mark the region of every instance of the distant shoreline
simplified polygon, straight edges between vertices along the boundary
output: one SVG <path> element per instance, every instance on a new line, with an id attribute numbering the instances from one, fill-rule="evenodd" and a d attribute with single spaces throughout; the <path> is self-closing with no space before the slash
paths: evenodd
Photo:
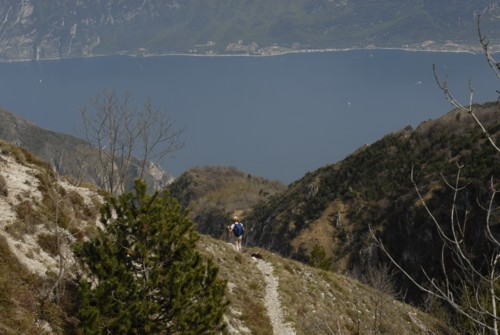
<path id="1" fill-rule="evenodd" d="M 86 60 L 94 58 L 111 57 L 116 56 L 138 58 L 163 57 L 173 56 L 200 57 L 270 57 L 281 56 L 291 54 L 324 53 L 346 52 L 357 51 L 392 51 L 415 52 L 444 53 L 457 53 L 480 54 L 484 51 L 479 48 L 458 49 L 454 50 L 450 49 L 437 49 L 390 47 L 368 47 L 363 48 L 333 48 L 321 49 L 283 50 L 277 50 L 267 53 L 185 53 L 181 52 L 163 53 L 143 53 L 125 52 L 113 54 L 84 56 L 78 57 L 58 57 L 38 59 L 19 59 L 15 60 L 9 59 L 0 59 L 0 63 L 35 62 L 55 61 L 64 60 L 75 60 L 79 59 Z M 496 49 L 491 51 L 493 55 L 500 53 L 500 47 L 494 46 Z"/>
<path id="2" fill-rule="evenodd" d="M 479 54 L 483 52 L 480 49 L 476 50 L 467 49 L 459 50 L 429 49 L 421 49 L 389 47 L 385 48 L 348 48 L 336 49 L 332 48 L 328 49 L 315 49 L 293 50 L 284 51 L 273 53 L 257 53 L 253 54 L 247 53 L 230 53 L 226 54 L 208 53 L 204 54 L 200 53 L 176 53 L 154 54 L 144 54 L 140 55 L 130 54 L 116 54 L 116 56 L 145 57 L 181 56 L 206 57 L 269 57 L 280 56 L 290 54 L 313 53 L 332 53 L 339 52 L 362 51 L 376 51 L 378 50 L 414 52 L 425 52 L 448 53 L 460 53 Z"/>

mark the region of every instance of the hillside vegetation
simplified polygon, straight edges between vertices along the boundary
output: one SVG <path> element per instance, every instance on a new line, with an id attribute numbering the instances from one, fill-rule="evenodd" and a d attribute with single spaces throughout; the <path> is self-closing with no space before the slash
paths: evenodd
<path id="1" fill-rule="evenodd" d="M 184 205 L 193 210 L 208 207 L 217 207 L 222 208 L 230 212 L 234 212 L 238 211 L 243 212 L 247 210 L 257 203 L 269 197 L 286 189 L 285 185 L 278 181 L 273 181 L 246 173 L 233 167 L 211 166 L 191 168 L 180 176 L 168 187 L 171 193 Z"/>
<path id="2" fill-rule="evenodd" d="M 255 205 L 286 189 L 285 185 L 278 181 L 272 181 L 243 172 L 233 167 L 208 166 L 206 167 L 197 167 L 190 169 L 174 180 L 168 187 L 169 191 L 180 203 L 191 211 L 191 216 L 194 220 L 198 231 L 218 238 L 223 236 L 227 225 L 231 223 L 231 219 L 233 215 L 244 216 Z"/>
<path id="3" fill-rule="evenodd" d="M 93 235 L 97 218 L 97 209 L 103 198 L 93 189 L 72 184 L 56 175 L 47 164 L 26 151 L 6 142 L 0 142 L 0 250 L 2 254 L 0 265 L 0 280 L 2 298 L 0 302 L 0 333 L 5 334 L 67 334 L 76 333 L 75 327 L 79 321 L 75 316 L 74 283 L 76 270 L 71 247 L 74 242 Z M 197 248 L 203 255 L 212 259 L 219 268 L 219 276 L 227 282 L 226 295 L 231 304 L 224 318 L 227 326 L 223 334 L 272 334 L 272 329 L 277 326 L 270 316 L 268 292 L 275 290 L 280 298 L 277 307 L 287 325 L 297 334 L 330 334 L 332 328 L 343 334 L 375 333 L 382 334 L 415 334 L 431 332 L 435 334 L 454 334 L 449 328 L 422 312 L 396 301 L 392 296 L 368 287 L 355 280 L 336 274 L 313 268 L 298 262 L 285 259 L 259 248 L 246 248 L 243 253 L 237 253 L 231 244 L 220 240 L 202 236 Z M 270 286 L 269 277 L 275 278 L 278 286 Z"/>
<path id="4" fill-rule="evenodd" d="M 380 239 L 395 260 L 419 282 L 426 281 L 421 270 L 422 266 L 430 278 L 442 279 L 442 243 L 432 219 L 422 205 L 411 179 L 412 171 L 416 184 L 437 221 L 445 228 L 450 221 L 450 210 L 454 207 L 460 221 L 465 217 L 467 251 L 475 262 L 479 262 L 495 252 L 486 239 L 483 231 L 487 213 L 485 209 L 500 174 L 500 157 L 468 113 L 463 111 L 453 110 L 440 118 L 424 122 L 415 129 L 409 127 L 386 136 L 371 145 L 363 146 L 340 162 L 325 166 L 307 174 L 281 191 L 257 203 L 249 210 L 242 212 L 247 231 L 245 245 L 266 249 L 320 268 L 352 276 L 373 285 L 369 277 L 376 273 L 392 284 L 397 292 L 404 292 L 405 299 L 432 310 L 454 324 L 459 324 L 459 319 L 444 317 L 446 311 L 430 300 L 398 271 L 393 270 L 385 255 L 377 248 L 374 237 Z M 201 189 L 225 189 L 224 194 L 234 194 L 227 198 L 219 198 L 218 208 L 231 207 L 234 195 L 242 191 L 230 181 L 220 177 L 219 181 L 229 181 L 224 185 L 213 186 L 214 175 L 207 179 L 199 178 L 196 183 L 187 183 L 175 185 L 195 197 L 180 197 L 192 208 L 198 229 L 207 231 L 217 237 L 223 236 L 224 223 L 229 219 L 227 213 L 207 215 L 198 205 L 213 199 L 209 192 L 195 191 Z M 475 113 L 495 142 L 500 142 L 500 105 L 496 102 L 473 106 Z M 496 199 L 489 217 L 490 226 L 493 236 L 500 237 L 500 226 L 498 222 L 498 199 Z M 450 186 L 457 176 L 459 166 L 461 191 L 454 201 L 454 191 Z M 458 265 L 450 258 L 446 258 L 446 266 L 450 269 Z M 216 169 L 220 176 L 223 170 Z"/>
<path id="5" fill-rule="evenodd" d="M 454 110 L 438 119 L 424 122 L 415 130 L 409 127 L 389 135 L 370 145 L 362 147 L 338 163 L 325 166 L 309 173 L 287 187 L 280 184 L 246 174 L 233 168 L 215 167 L 195 168 L 185 173 L 169 186 L 171 193 L 192 211 L 193 217 L 201 220 L 205 210 L 215 208 L 229 215 L 236 213 L 243 215 L 245 221 L 252 231 L 247 240 L 248 245 L 257 245 L 308 262 L 312 250 L 317 246 L 323 248 L 327 257 L 332 257 L 330 267 L 342 271 L 350 269 L 361 261 L 358 254 L 370 246 L 372 242 L 368 233 L 368 226 L 379 228 L 380 232 L 399 231 L 391 226 L 412 226 L 414 221 L 428 221 L 426 214 L 418 204 L 416 193 L 410 179 L 410 174 L 413 167 L 419 185 L 434 192 L 435 196 L 449 193 L 441 175 L 451 178 L 456 172 L 456 163 L 464 164 L 464 182 L 469 184 L 471 199 L 487 192 L 489 178 L 498 174 L 500 168 L 496 154 L 469 114 Z M 500 107 L 496 102 L 476 107 L 479 117 L 493 136 L 498 138 L 500 114 Z M 402 245 L 410 246 L 417 242 L 398 239 Z M 447 202 L 441 210 L 448 211 Z"/>
<path id="6" fill-rule="evenodd" d="M 488 258 L 493 251 L 486 240 L 483 230 L 486 217 L 485 205 L 491 197 L 490 186 L 495 185 L 500 174 L 500 157 L 468 114 L 454 109 L 441 118 L 424 122 L 415 130 L 410 128 L 388 135 L 369 146 L 361 148 L 341 162 L 320 168 L 290 185 L 287 190 L 256 206 L 245 219 L 250 231 L 247 242 L 320 267 L 354 275 L 361 279 L 370 269 L 388 261 L 375 245 L 371 229 L 384 244 L 394 259 L 419 282 L 426 280 L 420 268 L 424 267 L 429 278 L 442 278 L 442 243 L 431 218 L 422 205 L 410 177 L 413 169 L 415 181 L 435 218 L 444 225 L 450 222 L 450 213 L 454 199 L 454 191 L 447 183 L 455 180 L 459 165 L 462 166 L 460 184 L 463 188 L 454 204 L 458 219 L 466 218 L 468 252 L 475 261 Z M 496 142 L 500 141 L 500 106 L 497 102 L 474 107 L 476 114 Z M 421 303 L 426 298 L 400 273 L 393 278 L 397 286 L 409 301 Z M 499 237 L 498 212 L 494 209 L 489 220 L 493 235 Z M 449 258 L 446 263 L 450 269 L 457 265 Z M 499 205 L 496 199 L 493 208 Z"/>
<path id="7" fill-rule="evenodd" d="M 72 317 L 74 301 L 67 293 L 71 291 L 71 277 L 74 272 L 74 260 L 70 246 L 74 241 L 92 233 L 98 216 L 98 207 L 103 199 L 95 189 L 72 183 L 70 179 L 59 178 L 49 165 L 26 150 L 4 141 L 0 141 L 0 285 L 2 298 L 0 300 L 0 334 L 42 334 L 53 328 L 57 334 L 73 326 L 75 321 Z"/>

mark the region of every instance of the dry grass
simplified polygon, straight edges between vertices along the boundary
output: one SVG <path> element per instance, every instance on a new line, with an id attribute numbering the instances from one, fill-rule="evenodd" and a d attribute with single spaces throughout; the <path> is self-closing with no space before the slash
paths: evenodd
<path id="1" fill-rule="evenodd" d="M 189 208 L 194 212 L 204 208 L 210 207 L 223 208 L 229 212 L 245 211 L 260 201 L 264 200 L 275 194 L 287 189 L 285 185 L 277 181 L 272 181 L 245 173 L 233 167 L 208 166 L 193 168 L 182 175 L 174 184 L 179 183 L 183 184 L 181 192 L 185 192 L 189 193 L 190 199 Z"/>
<path id="2" fill-rule="evenodd" d="M 265 283 L 261 273 L 255 268 L 254 261 L 245 253 L 239 253 L 235 252 L 233 246 L 225 242 L 207 237 L 203 237 L 199 244 L 199 250 L 207 256 L 212 258 L 219 267 L 220 271 L 220 276 L 227 281 L 228 288 L 227 297 L 230 302 L 229 310 L 226 316 L 228 323 L 228 333 L 230 334 L 249 331 L 253 334 L 267 334 L 272 335 L 271 328 L 271 324 L 263 303 Z"/>
<path id="3" fill-rule="evenodd" d="M 275 266 L 275 270 L 280 278 L 282 302 L 288 309 L 288 314 L 291 320 L 295 320 L 299 334 L 331 334 L 330 330 L 334 330 L 337 334 L 415 334 L 426 333 L 415 323 L 408 322 L 408 313 L 412 314 L 436 334 L 441 334 L 439 322 L 409 306 L 398 302 L 394 298 L 367 286 L 349 277 L 309 267 L 297 262 L 283 259 L 271 254 L 267 255 Z"/>
<path id="4" fill-rule="evenodd" d="M 447 327 L 428 315 L 396 300 L 391 296 L 369 287 L 354 279 L 338 274 L 310 267 L 302 263 L 287 259 L 257 248 L 246 248 L 242 254 L 236 253 L 230 244 L 204 236 L 200 243 L 200 250 L 214 259 L 219 266 L 221 276 L 228 281 L 228 296 L 231 303 L 230 311 L 227 317 L 232 328 L 249 328 L 252 334 L 267 334 L 271 328 L 267 312 L 264 307 L 265 281 L 250 254 L 257 253 L 274 266 L 274 273 L 279 279 L 280 298 L 285 319 L 292 324 L 298 335 L 317 334 L 392 334 L 396 335 L 413 334 L 428 334 L 430 330 L 435 334 L 454 334 Z"/>
<path id="5" fill-rule="evenodd" d="M 58 255 L 60 247 L 59 248 L 60 243 L 58 240 L 56 235 L 48 233 L 42 233 L 37 236 L 37 241 L 39 246 L 46 252 L 53 257 L 55 257 Z"/>
<path id="6" fill-rule="evenodd" d="M 69 244 L 74 238 L 84 238 L 88 230 L 95 226 L 100 201 L 98 196 L 88 190 L 73 186 L 58 178 L 49 166 L 23 150 L 0 141 L 0 169 L 8 196 L 0 197 L 2 218 L 0 224 L 0 334 L 59 334 L 68 333 L 62 328 L 68 326 L 67 315 L 70 315 L 71 298 L 68 293 L 73 292 L 68 286 L 70 278 L 60 279 L 56 277 L 59 255 L 63 255 L 68 274 L 73 274 L 72 263 L 72 256 Z M 54 298 L 56 291 L 51 290 L 56 282 L 61 289 L 57 290 L 57 299 Z M 59 234 L 59 239 L 55 234 L 56 230 Z M 67 230 L 59 230 L 58 226 Z"/>
<path id="7" fill-rule="evenodd" d="M 19 262 L 10 250 L 4 238 L 0 235 L 0 333 L 8 335 L 21 334 L 43 334 L 42 330 L 37 328 L 33 323 L 34 316 L 36 312 L 36 298 L 34 293 L 35 283 L 35 278 L 29 274 L 27 270 L 19 264 Z"/>
<path id="8" fill-rule="evenodd" d="M 9 143 L 0 140 L 0 151 L 2 155 L 7 156 L 13 156 L 18 163 L 25 165 L 32 165 L 40 167 L 47 170 L 51 170 L 51 166 L 46 162 L 40 159 L 27 150 L 21 147 L 15 146 Z"/>
<path id="9" fill-rule="evenodd" d="M 0 196 L 7 197 L 8 195 L 7 183 L 5 179 L 1 174 L 0 177 Z"/>

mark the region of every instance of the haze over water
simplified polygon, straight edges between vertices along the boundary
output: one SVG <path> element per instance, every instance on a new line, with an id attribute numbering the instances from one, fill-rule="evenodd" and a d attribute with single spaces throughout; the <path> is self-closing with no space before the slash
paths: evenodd
<path id="1" fill-rule="evenodd" d="M 452 109 L 435 83 L 432 68 L 434 63 L 442 76 L 448 73 L 451 88 L 464 104 L 468 103 L 468 80 L 475 90 L 475 103 L 497 100 L 498 80 L 486 63 L 484 56 L 459 53 L 408 52 L 383 50 L 358 51 L 300 54 L 266 57 L 203 57 L 173 56 L 142 58 L 114 57 L 38 62 L 0 63 L 0 106 L 46 129 L 78 135 L 81 118 L 78 109 L 105 88 L 116 88 L 121 94 L 129 89 L 138 105 L 150 94 L 155 106 L 167 111 L 179 127 L 186 127 L 183 139 L 185 147 L 163 163 L 163 167 L 175 176 L 194 166 L 215 165 L 234 166 L 248 173 L 289 183 L 324 165 L 339 161 L 362 145 L 372 143 L 387 134 L 410 125 L 415 127 L 423 121 L 443 115 Z"/>

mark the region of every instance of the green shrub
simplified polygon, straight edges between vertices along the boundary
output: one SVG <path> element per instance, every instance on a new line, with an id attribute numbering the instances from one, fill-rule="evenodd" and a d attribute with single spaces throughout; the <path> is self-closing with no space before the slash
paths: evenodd
<path id="1" fill-rule="evenodd" d="M 196 250 L 197 235 L 186 213 L 177 202 L 167 194 L 156 193 L 152 196 L 147 195 L 145 183 L 137 181 L 134 192 L 110 199 L 101 211 L 101 222 L 104 228 L 98 232 L 98 236 L 76 247 L 76 253 L 87 271 L 79 283 L 80 302 L 79 309 L 80 328 L 83 333 L 117 333 L 214 334 L 224 329 L 223 315 L 227 306 L 225 295 L 226 283 L 218 277 L 218 267 L 210 260 L 205 262 Z"/>

